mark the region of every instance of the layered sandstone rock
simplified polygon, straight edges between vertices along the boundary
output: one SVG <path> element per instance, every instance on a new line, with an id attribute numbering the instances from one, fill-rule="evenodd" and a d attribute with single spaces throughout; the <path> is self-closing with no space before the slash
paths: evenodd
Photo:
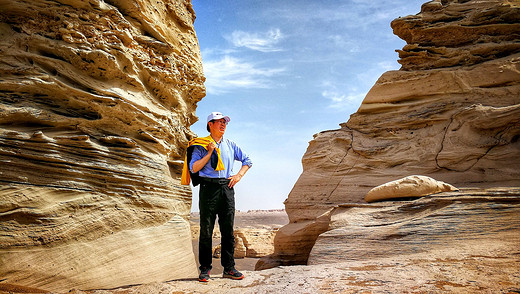
<path id="1" fill-rule="evenodd" d="M 189 1 L 58 0 L 54 1 L 26 0 L 1 0 L 0 5 L 0 227 L 0 276 L 8 283 L 51 290 L 68 289 L 72 285 L 81 289 L 102 288 L 195 276 L 197 271 L 191 245 L 188 217 L 191 201 L 191 189 L 180 185 L 180 168 L 186 143 L 193 135 L 187 128 L 196 120 L 194 113 L 196 104 L 205 94 L 200 53 L 193 25 L 195 16 Z"/>
<path id="2" fill-rule="evenodd" d="M 419 254 L 430 259 L 470 260 L 477 256 L 493 259 L 501 259 L 518 256 L 520 250 L 520 188 L 495 188 L 493 189 L 465 189 L 459 192 L 447 192 L 424 197 L 413 201 L 396 201 L 371 204 L 350 204 L 340 205 L 332 212 L 330 227 L 328 231 L 320 235 L 310 254 L 308 264 L 334 263 L 344 261 L 405 257 Z M 512 270 L 517 269 L 520 262 L 518 258 L 509 265 Z M 502 276 L 500 280 L 506 280 L 508 276 Z"/>
<path id="3" fill-rule="evenodd" d="M 318 235 L 328 230 L 332 209 L 343 203 L 360 203 L 368 191 L 376 186 L 414 174 L 424 175 L 459 187 L 475 187 L 520 186 L 520 6 L 517 2 L 503 0 L 465 1 L 443 0 L 426 2 L 419 14 L 394 20 L 391 25 L 397 35 L 407 41 L 407 45 L 399 52 L 403 69 L 384 73 L 369 92 L 357 112 L 337 130 L 325 131 L 316 135 L 303 158 L 303 172 L 284 204 L 291 223 L 281 229 L 275 238 L 275 254 L 257 263 L 257 270 L 283 264 L 305 264 Z"/>
<path id="4" fill-rule="evenodd" d="M 240 228 L 234 231 L 236 236 L 240 239 L 245 249 L 245 257 L 256 258 L 266 256 L 274 252 L 274 237 L 278 229 L 264 228 Z"/>

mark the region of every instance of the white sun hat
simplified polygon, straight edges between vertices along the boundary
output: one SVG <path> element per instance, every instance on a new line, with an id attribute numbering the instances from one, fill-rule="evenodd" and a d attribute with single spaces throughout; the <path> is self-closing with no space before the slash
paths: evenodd
<path id="1" fill-rule="evenodd" d="M 230 120 L 231 119 L 227 116 L 225 116 L 220 112 L 212 112 L 207 118 L 207 122 L 209 122 L 213 120 L 224 119 L 226 122 L 227 124 Z"/>

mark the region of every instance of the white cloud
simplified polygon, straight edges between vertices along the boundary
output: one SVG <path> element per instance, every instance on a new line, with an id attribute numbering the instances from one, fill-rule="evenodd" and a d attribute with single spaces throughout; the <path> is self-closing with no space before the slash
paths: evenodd
<path id="1" fill-rule="evenodd" d="M 332 35 L 327 38 L 336 46 L 345 50 L 348 50 L 348 52 L 353 53 L 361 52 L 361 50 L 359 46 L 355 41 L 347 39 L 343 36 L 339 35 Z"/>
<path id="2" fill-rule="evenodd" d="M 264 52 L 270 52 L 281 51 L 281 49 L 276 46 L 281 39 L 285 38 L 279 29 L 272 29 L 264 33 L 253 33 L 241 31 L 235 31 L 227 38 L 234 46 L 239 47 L 245 47 L 254 50 Z"/>
<path id="3" fill-rule="evenodd" d="M 357 93 L 355 92 L 347 94 L 340 91 L 334 90 L 322 90 L 322 96 L 327 99 L 331 100 L 331 104 L 328 106 L 331 108 L 342 110 L 350 108 L 354 105 L 359 105 L 366 95 L 368 93 Z"/>
<path id="4" fill-rule="evenodd" d="M 380 62 L 377 64 L 379 68 L 385 71 L 395 70 L 399 68 L 398 65 L 399 64 L 395 61 L 382 61 L 384 62 Z"/>
<path id="5" fill-rule="evenodd" d="M 222 94 L 236 89 L 259 88 L 272 88 L 273 82 L 270 78 L 279 74 L 286 70 L 282 68 L 260 68 L 253 64 L 227 55 L 218 60 L 210 60 L 204 62 L 204 71 L 206 78 L 205 84 L 208 94 Z"/>
<path id="6" fill-rule="evenodd" d="M 321 92 L 322 96 L 330 101 L 329 107 L 334 109 L 343 110 L 348 109 L 355 105 L 360 105 L 370 89 L 373 87 L 379 77 L 385 72 L 397 69 L 398 64 L 394 61 L 382 61 L 369 68 L 366 68 L 362 71 L 358 72 L 352 80 L 356 82 L 349 85 L 331 79 L 322 82 L 320 86 L 324 90 Z"/>
<path id="7" fill-rule="evenodd" d="M 340 85 L 329 80 L 330 81 L 322 81 L 321 87 L 324 89 L 321 93 L 322 97 L 330 100 L 329 108 L 335 109 L 341 111 L 352 108 L 354 106 L 360 105 L 367 93 L 353 86 L 347 87 L 349 90 L 339 89 Z"/>
<path id="8" fill-rule="evenodd" d="M 408 0 L 410 4 L 404 5 L 396 3 L 398 1 L 378 1 L 356 0 L 341 0 L 339 1 L 329 1 L 329 4 L 324 4 L 319 1 L 307 1 L 302 5 L 301 1 L 279 1 L 279 6 L 274 5 L 271 9 L 264 12 L 263 16 L 271 19 L 283 19 L 289 23 L 297 23 L 302 31 L 312 31 L 313 28 L 320 27 L 330 30 L 348 31 L 351 30 L 360 34 L 370 32 L 369 37 L 384 35 L 380 31 L 375 31 L 374 26 L 383 24 L 386 29 L 390 30 L 390 21 L 398 17 L 420 12 L 420 5 L 426 1 Z"/>

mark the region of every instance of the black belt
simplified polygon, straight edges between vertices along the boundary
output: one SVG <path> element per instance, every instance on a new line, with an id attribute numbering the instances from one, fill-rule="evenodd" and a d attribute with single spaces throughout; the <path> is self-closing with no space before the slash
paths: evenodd
<path id="1" fill-rule="evenodd" d="M 203 182 L 219 184 L 223 185 L 225 184 L 229 184 L 230 180 L 225 178 L 212 178 L 202 177 L 200 178 Z"/>

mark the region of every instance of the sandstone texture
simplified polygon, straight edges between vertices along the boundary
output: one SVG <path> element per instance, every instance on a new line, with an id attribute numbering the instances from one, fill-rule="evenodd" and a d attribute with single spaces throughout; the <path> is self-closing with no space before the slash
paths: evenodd
<path id="1" fill-rule="evenodd" d="M 402 69 L 384 73 L 369 92 L 358 110 L 340 129 L 321 132 L 311 141 L 303 159 L 303 172 L 284 204 L 291 223 L 280 229 L 275 237 L 275 253 L 257 263 L 257 270 L 281 265 L 306 264 L 310 253 L 319 235 L 329 230 L 331 217 L 335 209 L 345 203 L 364 203 L 364 196 L 374 187 L 412 175 L 422 175 L 462 188 L 520 187 L 520 5 L 518 1 L 496 0 L 473 1 L 437 0 L 424 4 L 419 14 L 396 19 L 391 24 L 396 34 L 408 43 L 399 53 Z"/>
<path id="2" fill-rule="evenodd" d="M 465 189 L 458 192 L 447 192 L 428 196 L 412 201 L 395 201 L 372 204 L 348 204 L 340 205 L 332 212 L 329 230 L 319 236 L 310 254 L 308 264 L 334 263 L 339 261 L 366 260 L 374 258 L 391 258 L 417 254 L 424 254 L 433 259 L 445 259 L 462 260 L 478 256 L 493 259 L 514 258 L 510 269 L 520 269 L 520 217 L 520 188 L 495 188 L 491 189 Z"/>
<path id="3" fill-rule="evenodd" d="M 235 245 L 234 258 L 238 259 L 241 258 L 257 258 L 266 256 L 274 253 L 274 239 L 277 229 L 267 229 L 245 228 L 239 228 L 234 231 Z M 213 258 L 221 258 L 221 243 L 213 247 Z M 218 242 L 220 242 L 220 236 L 214 239 Z"/>
<path id="4" fill-rule="evenodd" d="M 0 0 L 0 276 L 4 282 L 55 291 L 70 289 L 71 285 L 82 289 L 111 288 L 123 285 L 163 281 L 195 275 L 197 270 L 191 243 L 189 219 L 191 192 L 189 187 L 180 186 L 180 171 L 187 141 L 194 136 L 187 128 L 197 120 L 194 113 L 197 102 L 205 95 L 200 51 L 193 27 L 195 17 L 190 1 L 182 0 L 55 0 Z"/>
<path id="5" fill-rule="evenodd" d="M 242 239 L 242 241 L 246 250 L 245 257 L 256 258 L 265 256 L 274 253 L 274 237 L 278 229 L 265 229 L 245 228 L 241 228 L 236 230 L 236 234 L 238 238 Z"/>
<path id="6" fill-rule="evenodd" d="M 372 202 L 390 199 L 407 198 L 419 197 L 449 191 L 457 191 L 458 189 L 451 185 L 425 176 L 413 175 L 378 186 L 372 189 L 365 195 L 364 200 L 367 202 Z"/>

